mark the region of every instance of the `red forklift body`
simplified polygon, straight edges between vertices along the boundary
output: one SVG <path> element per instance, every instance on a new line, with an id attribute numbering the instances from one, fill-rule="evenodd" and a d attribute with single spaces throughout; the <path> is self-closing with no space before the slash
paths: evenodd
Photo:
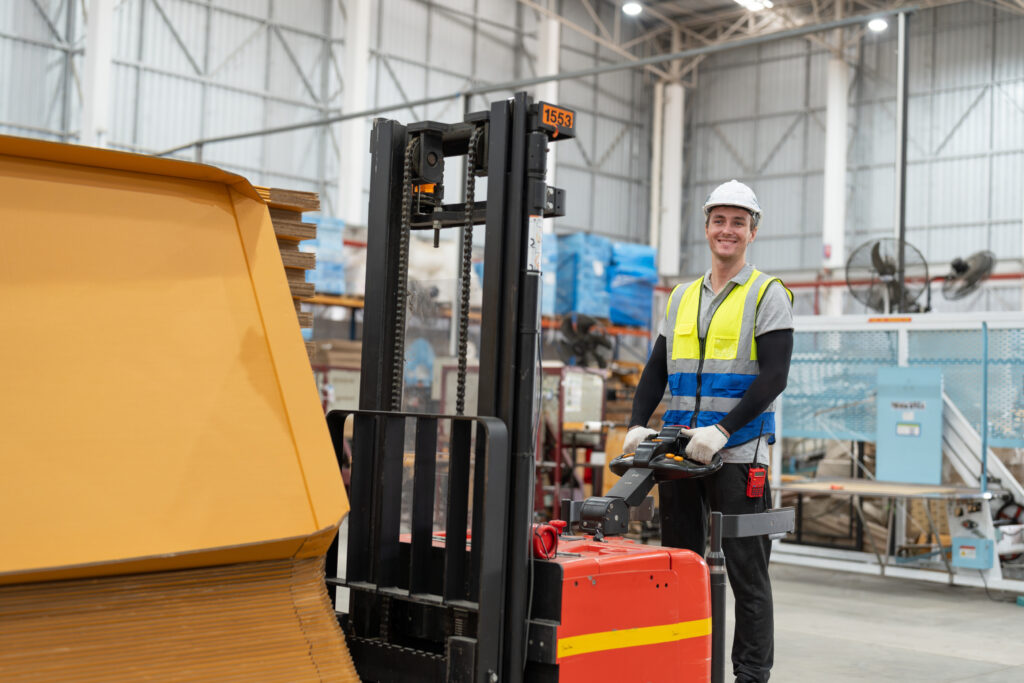
<path id="1" fill-rule="evenodd" d="M 557 556 L 551 560 L 562 567 L 561 622 L 557 629 L 558 680 L 562 682 L 625 681 L 660 682 L 709 681 L 711 673 L 711 610 L 708 568 L 703 559 L 692 551 L 645 545 L 617 537 L 597 542 L 590 537 L 561 537 Z"/>

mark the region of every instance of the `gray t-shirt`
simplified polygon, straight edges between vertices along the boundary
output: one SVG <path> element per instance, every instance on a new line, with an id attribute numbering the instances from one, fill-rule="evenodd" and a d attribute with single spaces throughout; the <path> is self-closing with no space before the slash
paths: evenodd
<path id="1" fill-rule="evenodd" d="M 772 282 L 767 288 L 761 300 L 755 321 L 755 337 L 776 330 L 793 329 L 792 304 L 784 287 L 779 282 Z M 748 280 L 754 267 L 748 263 L 715 295 L 711 285 L 711 273 L 710 268 L 704 275 L 699 318 L 699 334 L 705 337 L 714 312 L 724 300 L 733 287 L 742 285 Z M 755 461 L 762 464 L 769 464 L 768 436 L 763 436 L 734 447 L 722 449 L 721 453 L 724 462 L 733 463 L 750 463 Z M 668 310 L 666 316 L 659 322 L 658 333 L 668 339 L 673 330 L 674 321 L 668 320 Z"/>

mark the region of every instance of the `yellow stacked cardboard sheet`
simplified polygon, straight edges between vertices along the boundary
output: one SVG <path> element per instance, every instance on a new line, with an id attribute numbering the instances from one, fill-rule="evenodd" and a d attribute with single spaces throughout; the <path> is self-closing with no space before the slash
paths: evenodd
<path id="1" fill-rule="evenodd" d="M 0 136 L 0 382 L 5 400 L 0 415 L 0 549 L 0 680 L 357 680 L 322 581 L 322 557 L 348 505 L 311 373 L 267 206 L 243 178 L 203 165 Z"/>

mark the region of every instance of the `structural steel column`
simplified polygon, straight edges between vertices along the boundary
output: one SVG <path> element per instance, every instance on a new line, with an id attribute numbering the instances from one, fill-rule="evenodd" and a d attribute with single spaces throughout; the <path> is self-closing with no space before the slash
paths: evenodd
<path id="1" fill-rule="evenodd" d="M 826 130 L 823 187 L 823 215 L 822 224 L 823 266 L 826 271 L 842 271 L 846 257 L 845 232 L 845 209 L 847 174 L 848 110 L 849 68 L 840 55 L 833 55 L 829 60 L 827 74 Z M 830 287 L 823 292 L 822 314 L 837 315 L 842 314 L 842 288 Z"/>
<path id="2" fill-rule="evenodd" d="M 110 129 L 110 111 L 113 37 L 112 31 L 114 0 L 90 0 L 84 57 L 80 143 L 84 145 L 103 147 L 107 146 Z"/>
<path id="3" fill-rule="evenodd" d="M 658 270 L 660 276 L 671 277 L 680 274 L 680 264 L 682 224 L 682 198 L 685 95 L 684 87 L 679 83 L 664 83 L 663 88 L 663 103 L 660 184 L 660 206 L 652 206 L 652 213 L 656 213 L 658 232 Z"/>
<path id="4" fill-rule="evenodd" d="M 538 32 L 537 76 L 554 75 L 559 72 L 560 56 L 560 35 L 561 25 L 558 20 L 550 18 L 539 18 Z M 559 105 L 559 81 L 553 80 L 538 85 L 536 91 L 536 99 Z M 546 183 L 550 186 L 555 186 L 557 154 L 556 145 L 549 145 L 546 176 Z M 543 220 L 543 233 L 554 233 L 554 219 L 549 218 Z"/>
<path id="5" fill-rule="evenodd" d="M 365 171 L 369 155 L 369 124 L 362 117 L 341 122 L 339 143 L 340 151 L 337 201 L 334 213 L 349 225 L 365 226 L 366 204 L 363 198 L 363 188 L 367 178 Z M 367 87 L 370 56 L 369 41 L 373 0 L 351 0 L 347 4 L 344 54 L 342 72 L 344 76 L 343 112 L 353 112 L 368 109 Z"/>
<path id="6" fill-rule="evenodd" d="M 902 11 L 898 16 L 896 107 L 896 133 L 897 137 L 895 169 L 896 180 L 895 184 L 894 219 L 895 236 L 898 240 L 897 281 L 898 302 L 890 302 L 890 307 L 898 312 L 906 312 L 905 268 L 906 198 L 907 149 L 908 131 L 907 121 L 909 60 L 908 42 L 909 38 L 909 15 Z"/>
<path id="7" fill-rule="evenodd" d="M 664 83 L 660 81 L 654 84 L 653 99 L 651 149 L 651 168 L 650 175 L 651 179 L 649 207 L 649 244 L 657 250 L 660 246 L 660 223 L 662 154 L 663 138 L 664 93 Z"/>

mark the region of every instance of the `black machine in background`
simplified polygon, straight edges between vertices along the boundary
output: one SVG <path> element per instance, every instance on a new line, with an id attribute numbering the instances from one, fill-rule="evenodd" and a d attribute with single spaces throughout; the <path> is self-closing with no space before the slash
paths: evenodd
<path id="1" fill-rule="evenodd" d="M 600 330 L 598 322 L 593 318 L 584 314 L 575 313 L 563 317 L 559 327 L 560 337 L 555 344 L 559 357 L 564 363 L 588 367 L 607 368 L 614 355 L 614 346 L 607 336 Z"/>
<path id="2" fill-rule="evenodd" d="M 963 298 L 976 291 L 981 285 L 984 280 L 991 276 L 995 265 L 995 253 L 986 250 L 974 253 L 965 259 L 957 258 L 952 261 L 950 271 L 943 279 L 942 286 L 942 292 L 944 297 L 950 300 L 957 300 Z"/>
<path id="3" fill-rule="evenodd" d="M 327 557 L 327 581 L 332 599 L 338 585 L 350 588 L 350 606 L 338 615 L 360 676 L 373 681 L 516 681 L 551 678 L 551 653 L 529 647 L 531 629 L 544 628 L 538 594 L 532 592 L 530 546 L 540 314 L 539 307 L 541 218 L 563 215 L 564 193 L 545 184 L 548 143 L 573 137 L 574 113 L 519 93 L 453 125 L 427 121 L 406 126 L 392 120 L 376 119 L 371 137 L 372 171 L 368 220 L 367 272 L 359 411 L 332 411 L 326 416 L 336 450 L 342 453 L 346 420 L 353 419 L 351 492 L 346 577 L 336 578 L 337 542 Z M 456 416 L 401 413 L 410 230 L 462 229 L 461 294 L 459 312 L 459 388 Z M 486 226 L 477 417 L 463 417 L 472 236 L 474 225 Z M 445 159 L 465 156 L 467 164 L 463 202 L 445 204 Z M 414 453 L 410 532 L 401 534 L 403 459 L 411 442 Z M 475 177 L 487 177 L 487 201 L 475 201 Z M 446 466 L 446 493 L 441 497 L 434 482 Z M 439 510 L 445 532 L 440 536 L 433 524 Z M 447 448 L 439 448 L 438 433 L 450 434 Z"/>
<path id="4" fill-rule="evenodd" d="M 892 238 L 881 238 L 866 242 L 854 249 L 846 263 L 846 281 L 851 294 L 859 301 L 872 310 L 884 313 L 897 312 L 927 312 L 931 309 L 929 279 L 927 263 L 920 251 L 911 244 Z M 901 277 L 898 267 L 901 249 L 903 253 L 904 269 Z M 923 306 L 917 302 L 922 294 L 928 292 Z"/>

